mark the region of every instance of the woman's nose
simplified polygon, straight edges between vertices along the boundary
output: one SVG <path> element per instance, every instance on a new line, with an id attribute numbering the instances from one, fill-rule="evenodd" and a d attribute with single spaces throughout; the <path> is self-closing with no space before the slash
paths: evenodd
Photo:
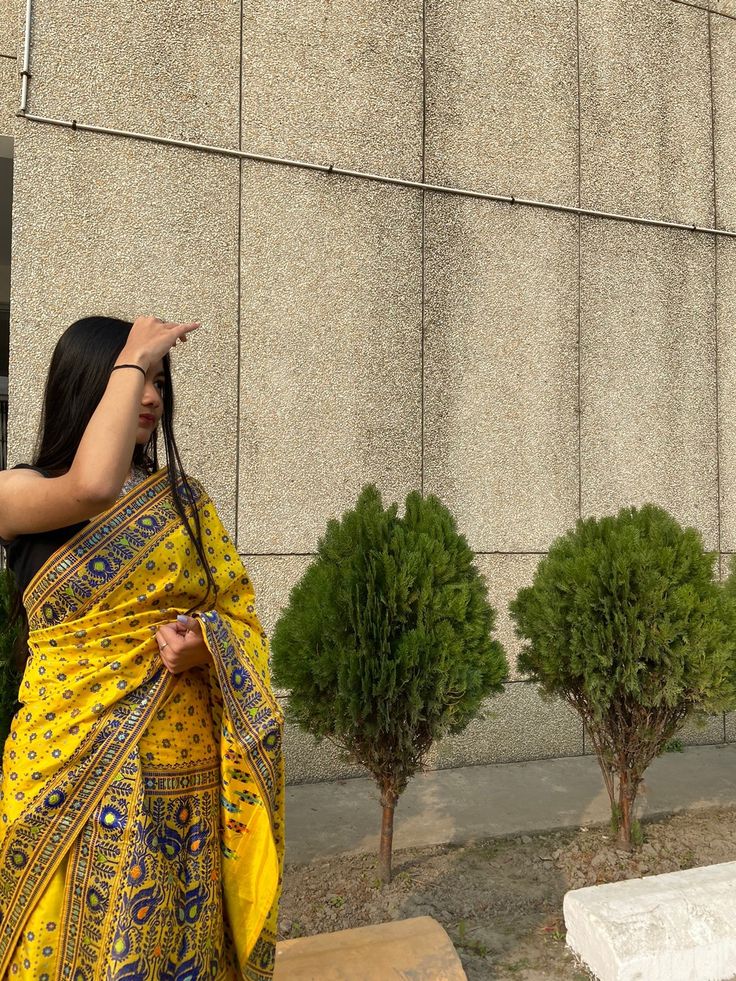
<path id="1" fill-rule="evenodd" d="M 146 384 L 143 395 L 143 403 L 147 405 L 153 405 L 157 406 L 161 404 L 161 397 L 156 387 L 152 385 Z"/>

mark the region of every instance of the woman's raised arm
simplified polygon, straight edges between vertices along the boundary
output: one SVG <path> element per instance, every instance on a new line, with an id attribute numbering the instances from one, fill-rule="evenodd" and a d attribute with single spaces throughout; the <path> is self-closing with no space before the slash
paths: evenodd
<path id="1" fill-rule="evenodd" d="M 152 367 L 180 340 L 185 341 L 187 334 L 200 326 L 194 323 L 184 324 L 168 323 L 153 317 L 139 317 L 133 325 L 124 348 L 114 364 L 136 364 L 141 370 L 134 367 L 111 371 L 106 389 L 85 430 L 69 470 L 61 476 L 45 478 L 36 471 L 21 469 L 0 472 L 0 537 L 10 540 L 20 535 L 57 529 L 89 519 L 112 505 L 117 498 L 129 469 L 134 450 L 142 394 Z"/>

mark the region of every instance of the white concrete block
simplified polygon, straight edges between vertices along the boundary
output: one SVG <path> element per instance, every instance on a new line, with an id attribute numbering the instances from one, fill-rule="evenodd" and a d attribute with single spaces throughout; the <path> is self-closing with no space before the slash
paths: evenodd
<path id="1" fill-rule="evenodd" d="M 563 908 L 569 946 L 601 981 L 720 981 L 736 977 L 736 862 L 573 890 L 565 895 Z"/>

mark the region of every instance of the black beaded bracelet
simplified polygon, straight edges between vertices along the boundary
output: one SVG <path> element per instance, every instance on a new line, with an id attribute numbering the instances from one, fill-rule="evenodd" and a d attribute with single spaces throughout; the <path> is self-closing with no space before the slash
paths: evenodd
<path id="1" fill-rule="evenodd" d="M 144 379 L 146 378 L 146 371 L 140 365 L 134 364 L 121 364 L 113 367 L 112 371 L 116 370 L 119 368 L 134 368 L 140 371 L 143 375 Z"/>

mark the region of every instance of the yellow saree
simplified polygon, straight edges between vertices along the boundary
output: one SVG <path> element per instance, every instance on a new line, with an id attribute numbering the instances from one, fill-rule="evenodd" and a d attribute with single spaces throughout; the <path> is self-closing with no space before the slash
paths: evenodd
<path id="1" fill-rule="evenodd" d="M 49 559 L 25 591 L 30 655 L 21 686 L 21 703 L 4 749 L 0 809 L 0 977 L 42 981 L 200 981 L 211 979 L 262 981 L 272 976 L 277 912 L 283 856 L 282 714 L 270 690 L 267 641 L 255 612 L 253 586 L 204 489 L 194 480 L 187 507 L 198 508 L 204 545 L 219 591 L 204 605 L 207 577 L 174 506 L 166 469 L 149 476 L 88 525 Z M 155 638 L 156 629 L 192 607 L 198 610 L 212 663 L 174 675 L 163 666 Z"/>

